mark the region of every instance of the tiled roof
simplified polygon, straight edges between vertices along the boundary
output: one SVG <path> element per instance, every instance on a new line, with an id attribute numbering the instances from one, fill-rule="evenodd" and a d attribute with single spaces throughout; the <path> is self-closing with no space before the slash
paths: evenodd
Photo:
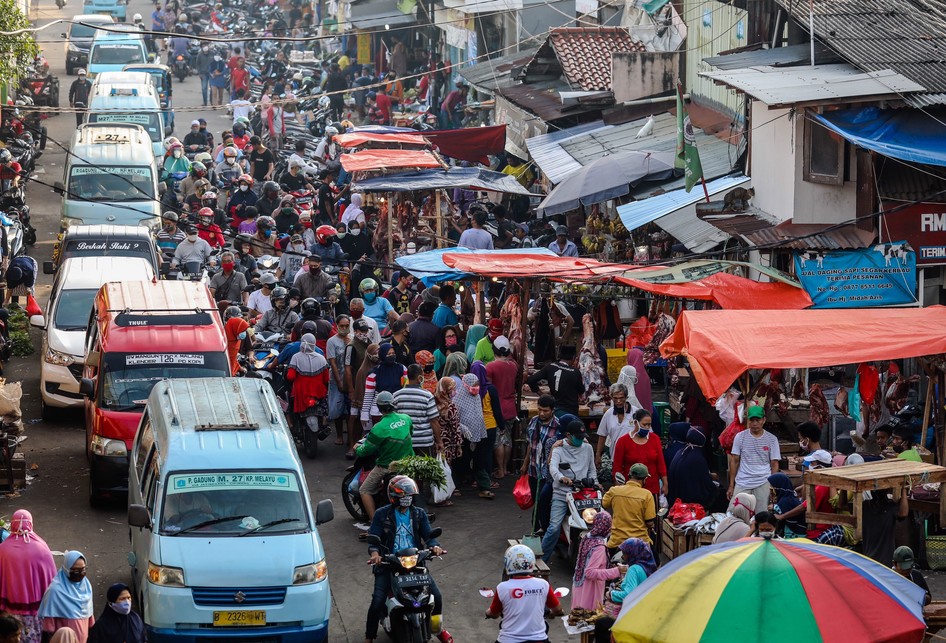
<path id="1" fill-rule="evenodd" d="M 571 27 L 551 29 L 547 42 L 537 54 L 536 59 L 543 56 L 550 46 L 561 68 L 562 73 L 572 89 L 587 91 L 604 91 L 611 90 L 611 62 L 613 52 L 646 52 L 645 46 L 631 36 L 628 28 L 618 27 Z"/>

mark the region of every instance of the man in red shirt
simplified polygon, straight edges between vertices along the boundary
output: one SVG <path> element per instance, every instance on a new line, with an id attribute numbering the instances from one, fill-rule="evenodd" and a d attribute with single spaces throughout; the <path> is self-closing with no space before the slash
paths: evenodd
<path id="1" fill-rule="evenodd" d="M 493 348 L 495 359 L 486 364 L 486 371 L 488 379 L 496 388 L 499 395 L 502 412 L 504 419 L 504 424 L 497 433 L 494 449 L 494 458 L 497 470 L 497 478 L 504 478 L 507 472 L 507 465 L 512 449 L 512 442 L 511 438 L 518 413 L 516 404 L 517 380 L 519 373 L 518 363 L 511 358 L 511 347 L 508 339 L 500 334 L 493 342 Z"/>
<path id="2" fill-rule="evenodd" d="M 20 164 L 14 160 L 11 152 L 7 148 L 0 150 L 0 182 L 5 183 L 10 180 L 9 186 L 3 185 L 4 189 L 8 189 L 18 187 L 21 180 L 22 168 Z"/>
<path id="3" fill-rule="evenodd" d="M 236 66 L 231 71 L 231 96 L 236 96 L 238 91 L 242 89 L 249 95 L 249 82 L 250 74 L 245 65 L 245 58 L 241 56 L 237 58 Z"/>
<path id="4" fill-rule="evenodd" d="M 376 91 L 376 95 L 375 99 L 376 105 L 384 124 L 390 124 L 392 111 L 392 100 L 386 93 L 383 87 L 379 87 Z"/>

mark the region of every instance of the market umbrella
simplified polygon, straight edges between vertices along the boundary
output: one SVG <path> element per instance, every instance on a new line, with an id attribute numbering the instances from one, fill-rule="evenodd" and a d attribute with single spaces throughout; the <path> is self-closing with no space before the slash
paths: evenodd
<path id="1" fill-rule="evenodd" d="M 549 217 L 575 209 L 582 205 L 588 206 L 626 195 L 630 192 L 630 188 L 644 180 L 664 180 L 674 176 L 674 161 L 672 152 L 625 151 L 602 157 L 574 172 L 557 185 L 541 202 L 537 210 L 539 215 Z"/>
<path id="2" fill-rule="evenodd" d="M 611 632 L 616 643 L 749 641 L 817 643 L 822 641 L 893 642 L 921 642 L 925 631 L 923 613 L 924 591 L 891 569 L 850 550 L 815 543 L 806 539 L 772 540 L 749 538 L 733 542 L 699 548 L 671 561 L 625 597 L 621 611 Z"/>

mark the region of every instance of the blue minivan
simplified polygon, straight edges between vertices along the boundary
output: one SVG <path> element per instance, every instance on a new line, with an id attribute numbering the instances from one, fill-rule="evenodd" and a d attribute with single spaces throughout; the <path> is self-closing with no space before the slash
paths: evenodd
<path id="1" fill-rule="evenodd" d="M 84 0 L 83 12 L 89 14 L 102 14 L 111 16 L 121 22 L 125 21 L 127 14 L 127 8 L 128 0 Z"/>
<path id="2" fill-rule="evenodd" d="M 129 518 L 132 550 L 129 556 L 135 597 L 152 643 L 217 641 L 293 643 L 326 641 L 331 602 L 326 561 L 317 526 L 334 518 L 331 500 L 321 500 L 313 512 L 301 463 L 278 402 L 267 381 L 241 378 L 168 379 L 155 384 L 148 398 L 131 453 L 129 471 Z"/>

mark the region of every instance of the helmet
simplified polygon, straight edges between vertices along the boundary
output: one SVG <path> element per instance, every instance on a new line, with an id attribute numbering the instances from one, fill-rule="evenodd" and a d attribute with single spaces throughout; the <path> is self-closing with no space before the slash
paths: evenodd
<path id="1" fill-rule="evenodd" d="M 247 234 L 240 234 L 236 236 L 234 243 L 235 248 L 241 249 L 243 244 L 252 244 L 253 240 L 251 236 Z M 260 279 L 261 283 L 263 282 L 262 276 Z M 267 276 L 265 273 L 263 276 Z"/>
<path id="2" fill-rule="evenodd" d="M 321 310 L 320 306 L 316 299 L 310 297 L 303 300 L 300 305 L 300 310 L 303 316 L 307 314 L 315 312 L 315 313 L 320 314 Z"/>
<path id="3" fill-rule="evenodd" d="M 508 576 L 533 573 L 535 569 L 535 565 L 536 561 L 535 554 L 531 548 L 525 545 L 519 544 L 508 547 L 504 555 L 504 569 Z"/>
<path id="4" fill-rule="evenodd" d="M 378 286 L 376 281 L 371 278 L 365 278 L 360 282 L 359 286 L 359 290 L 362 295 L 367 290 L 377 290 Z"/>
<path id="5" fill-rule="evenodd" d="M 211 186 L 210 181 L 204 178 L 201 178 L 194 182 L 194 186 L 195 192 L 203 198 L 203 194 L 207 191 L 207 188 Z"/>
<path id="6" fill-rule="evenodd" d="M 325 136 L 330 139 L 335 136 L 339 134 L 339 130 L 333 126 L 327 126 L 325 129 Z"/>
<path id="7" fill-rule="evenodd" d="M 0 149 L 0 163 L 6 164 L 13 160 L 12 154 L 9 150 L 4 148 L 5 149 Z"/>
<path id="8" fill-rule="evenodd" d="M 242 315 L 242 311 L 240 307 L 236 305 L 231 305 L 226 308 L 223 316 L 225 322 L 232 318 L 241 317 Z"/>
<path id="9" fill-rule="evenodd" d="M 302 81 L 304 77 L 302 71 L 298 71 L 292 76 L 292 80 L 297 81 Z"/>
<path id="10" fill-rule="evenodd" d="M 172 145 L 176 143 L 176 144 L 180 144 L 180 141 L 176 137 L 170 136 L 163 141 L 163 145 L 166 151 L 170 150 Z"/>
<path id="11" fill-rule="evenodd" d="M 201 201 L 212 201 L 217 202 L 218 196 L 216 192 L 212 190 L 205 190 L 201 197 Z"/>
<path id="12" fill-rule="evenodd" d="M 264 195 L 271 192 L 278 193 L 281 187 L 274 181 L 266 181 L 262 187 L 262 191 Z"/>
<path id="13" fill-rule="evenodd" d="M 324 109 L 328 109 L 331 104 L 331 100 L 329 96 L 324 95 L 319 98 L 318 103 L 319 108 Z"/>
<path id="14" fill-rule="evenodd" d="M 345 120 L 341 121 L 341 126 L 342 130 L 347 131 L 348 131 L 354 128 L 354 125 L 352 121 L 348 120 Z"/>
<path id="15" fill-rule="evenodd" d="M 241 117 L 243 116 L 239 117 L 235 120 L 234 124 L 240 124 L 244 126 L 245 128 L 249 129 L 250 125 L 250 120 L 246 117 Z"/>
<path id="16" fill-rule="evenodd" d="M 227 146 L 223 151 L 223 157 L 237 157 L 238 153 L 237 149 L 233 146 Z"/>
<path id="17" fill-rule="evenodd" d="M 135 13 L 133 17 L 133 21 L 137 23 L 142 21 L 142 17 L 140 13 Z"/>
<path id="18" fill-rule="evenodd" d="M 178 214 L 172 211 L 167 211 L 162 214 L 162 219 L 172 221 L 176 223 L 180 220 Z"/>
<path id="19" fill-rule="evenodd" d="M 183 150 L 183 144 L 176 140 L 168 146 L 167 151 L 172 153 L 177 150 Z"/>
<path id="20" fill-rule="evenodd" d="M 187 14 L 183 12 L 182 11 L 178 18 L 181 23 L 187 23 L 189 19 L 188 18 Z"/>
<path id="21" fill-rule="evenodd" d="M 307 320 L 301 325 L 300 335 L 310 333 L 314 335 L 317 333 L 318 327 L 315 321 L 311 320 Z"/>
<path id="22" fill-rule="evenodd" d="M 197 211 L 197 216 L 199 220 L 208 219 L 212 220 L 214 216 L 214 211 L 208 207 L 204 207 Z"/>
<path id="23" fill-rule="evenodd" d="M 254 180 L 251 175 L 243 173 L 245 174 L 240 175 L 237 181 L 239 183 L 246 183 L 250 186 L 254 185 Z"/>
<path id="24" fill-rule="evenodd" d="M 276 227 L 275 221 L 272 217 L 268 216 L 259 216 L 256 222 L 257 228 L 270 228 L 272 229 Z"/>
<path id="25" fill-rule="evenodd" d="M 279 301 L 285 304 L 288 303 L 289 298 L 289 294 L 287 289 L 283 287 L 276 287 L 272 292 L 270 298 L 271 302 L 274 308 Z"/>
<path id="26" fill-rule="evenodd" d="M 213 160 L 211 155 L 207 152 L 202 152 L 195 155 L 194 160 L 195 162 L 199 162 L 205 164 L 212 163 Z"/>
<path id="27" fill-rule="evenodd" d="M 333 236 L 337 235 L 337 230 L 333 227 L 329 225 L 322 225 L 316 228 L 315 235 L 317 243 L 324 243 L 328 240 Z"/>
<path id="28" fill-rule="evenodd" d="M 202 162 L 198 161 L 194 161 L 191 165 L 191 171 L 192 175 L 199 177 L 205 176 L 207 172 L 207 168 Z"/>
<path id="29" fill-rule="evenodd" d="M 405 475 L 397 475 L 389 481 L 387 489 L 388 498 L 394 504 L 404 497 L 419 495 L 419 490 L 417 484 L 409 477 Z M 377 400 L 380 409 L 382 395 L 391 401 L 390 405 L 393 406 L 393 395 L 386 391 L 379 394 Z"/>
<path id="30" fill-rule="evenodd" d="M 276 277 L 271 273 L 264 273 L 259 279 L 260 283 L 266 285 L 275 285 L 277 282 Z"/>

